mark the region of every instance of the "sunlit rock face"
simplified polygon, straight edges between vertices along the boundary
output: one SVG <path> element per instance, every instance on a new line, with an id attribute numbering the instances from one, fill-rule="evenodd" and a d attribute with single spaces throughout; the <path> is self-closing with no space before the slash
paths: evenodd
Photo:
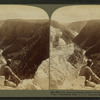
<path id="1" fill-rule="evenodd" d="M 36 81 L 39 87 L 44 90 L 48 90 L 49 88 L 49 70 L 50 72 L 49 67 L 49 59 L 47 59 L 43 61 L 42 62 L 39 66 L 35 74 L 34 78 Z"/>
<path id="2" fill-rule="evenodd" d="M 68 32 L 68 30 L 65 34 L 62 30 L 62 28 L 55 27 L 54 25 L 50 27 L 50 31 L 51 33 L 50 38 L 51 36 L 50 45 L 50 88 L 53 89 L 74 89 L 76 85 L 76 87 L 82 89 L 84 86 L 85 78 L 83 75 L 82 77 L 80 76 L 79 75 L 80 70 L 84 63 L 85 64 L 86 64 L 85 60 L 87 59 L 84 57 L 85 51 L 80 48 L 75 44 L 71 40 L 78 35 L 78 33 L 77 32 L 72 30 L 73 31 Z M 77 81 L 79 81 L 80 79 L 80 82 L 77 83 Z M 72 37 L 73 35 L 73 38 Z"/>
<path id="3" fill-rule="evenodd" d="M 74 53 L 74 45 L 75 44 L 71 43 L 67 45 L 65 41 L 61 38 L 62 34 L 62 31 L 59 29 L 55 28 L 51 26 L 51 39 L 52 37 L 51 45 L 51 49 L 52 47 L 50 54 L 50 88 L 52 89 L 56 89 L 60 87 L 60 86 L 64 84 L 63 83 L 65 80 L 70 81 L 71 81 L 77 78 L 78 74 L 77 70 L 70 64 L 71 63 L 67 61 L 70 56 Z M 55 38 L 58 37 L 58 41 L 55 41 Z M 54 45 L 57 44 L 56 46 Z"/>

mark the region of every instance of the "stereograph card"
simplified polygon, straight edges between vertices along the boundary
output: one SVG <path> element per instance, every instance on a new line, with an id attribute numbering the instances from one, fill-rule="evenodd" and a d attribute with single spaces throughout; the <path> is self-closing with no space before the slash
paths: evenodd
<path id="1" fill-rule="evenodd" d="M 100 5 L 90 4 L 86 5 L 86 4 L 82 5 L 78 4 L 79 5 L 73 4 L 44 4 L 23 4 L 25 5 L 19 4 L 0 4 L 0 97 L 100 97 L 100 13 L 99 8 L 100 10 Z"/>

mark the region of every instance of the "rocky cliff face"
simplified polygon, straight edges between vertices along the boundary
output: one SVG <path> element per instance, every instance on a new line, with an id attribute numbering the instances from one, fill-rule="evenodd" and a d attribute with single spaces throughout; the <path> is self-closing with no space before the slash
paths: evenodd
<path id="1" fill-rule="evenodd" d="M 63 39 L 62 37 L 63 33 L 61 29 L 56 28 L 52 26 L 51 27 L 50 29 L 51 33 L 51 38 L 50 45 L 51 43 L 50 50 L 51 48 L 50 57 L 50 88 L 53 89 L 74 89 L 73 85 L 78 86 L 80 86 L 82 89 L 82 85 L 84 88 L 84 84 L 85 78 L 83 77 L 84 78 L 79 77 L 80 64 L 83 62 L 82 55 L 83 57 L 83 51 L 79 48 L 72 42 L 67 44 L 66 43 Z M 81 80 L 81 81 L 78 85 L 77 80 Z M 60 43 L 60 39 L 64 41 Z M 67 85 L 69 84 L 70 86 Z M 57 40 L 56 38 L 57 36 Z M 56 47 L 55 45 L 56 43 Z"/>

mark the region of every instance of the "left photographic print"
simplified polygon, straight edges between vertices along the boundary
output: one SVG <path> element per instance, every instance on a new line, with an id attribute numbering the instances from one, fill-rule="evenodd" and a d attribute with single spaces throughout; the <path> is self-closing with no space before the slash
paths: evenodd
<path id="1" fill-rule="evenodd" d="M 48 90 L 49 88 L 49 18 L 46 12 L 40 8 L 34 6 L 26 5 L 0 5 L 0 90 Z"/>

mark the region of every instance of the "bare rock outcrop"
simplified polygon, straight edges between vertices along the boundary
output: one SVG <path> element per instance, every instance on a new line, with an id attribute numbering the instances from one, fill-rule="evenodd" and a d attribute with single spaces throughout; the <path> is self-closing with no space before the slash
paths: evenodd
<path id="1" fill-rule="evenodd" d="M 40 87 L 41 89 L 45 90 L 49 89 L 49 58 L 45 60 L 44 60 L 38 68 L 36 72 L 35 77 L 34 77 L 36 81 Z"/>
<path id="2" fill-rule="evenodd" d="M 51 37 L 53 37 L 52 42 L 51 40 L 51 45 L 53 45 L 51 48 L 52 48 L 50 54 L 50 88 L 53 89 L 58 89 L 62 87 L 65 81 L 70 82 L 74 81 L 73 80 L 78 78 L 78 73 L 76 68 L 72 66 L 70 62 L 67 61 L 70 56 L 74 53 L 74 44 L 72 43 L 68 44 L 67 46 L 65 42 L 64 39 L 62 43 L 62 39 L 60 42 L 59 40 L 63 38 L 59 38 L 63 35 L 58 33 L 62 33 L 61 30 L 53 27 L 51 27 Z M 56 40 L 56 44 L 58 45 L 54 46 L 54 44 L 53 44 L 55 41 L 55 39 L 58 35 L 59 37 L 57 42 Z M 60 44 L 61 42 L 61 46 Z"/>

